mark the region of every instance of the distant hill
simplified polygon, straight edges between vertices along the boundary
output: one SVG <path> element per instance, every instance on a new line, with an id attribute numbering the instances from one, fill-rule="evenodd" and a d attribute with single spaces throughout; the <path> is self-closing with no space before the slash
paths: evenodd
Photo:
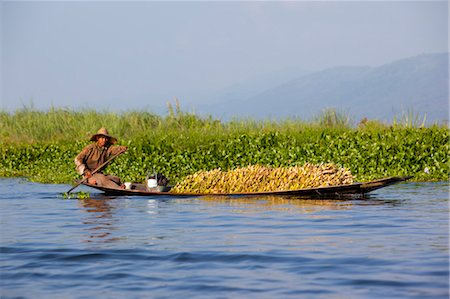
<path id="1" fill-rule="evenodd" d="M 227 97 L 226 93 L 222 94 L 221 102 L 216 102 L 214 106 L 202 107 L 204 111 L 225 119 L 233 117 L 249 117 L 257 119 L 272 118 L 298 117 L 305 120 L 309 120 L 326 108 L 334 108 L 353 117 L 356 122 L 365 117 L 385 121 L 391 121 L 395 116 L 399 117 L 403 113 L 413 112 L 421 117 L 426 115 L 428 123 L 448 121 L 449 117 L 449 92 L 448 53 L 440 54 L 427 54 L 400 60 L 378 67 L 339 67 L 299 76 L 295 79 L 276 86 L 266 85 L 265 91 L 262 86 L 260 92 L 247 97 L 248 93 L 242 93 L 243 98 L 235 98 L 240 94 L 232 93 L 233 97 Z"/>

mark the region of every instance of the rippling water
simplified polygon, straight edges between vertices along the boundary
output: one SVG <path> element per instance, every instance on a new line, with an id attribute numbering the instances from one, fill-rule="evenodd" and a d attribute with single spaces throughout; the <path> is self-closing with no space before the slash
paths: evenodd
<path id="1" fill-rule="evenodd" d="M 449 298 L 449 228 L 448 182 L 434 183 L 404 183 L 377 191 L 365 200 L 284 200 L 279 198 L 259 199 L 236 199 L 162 198 L 154 199 L 142 197 L 105 197 L 91 190 L 91 200 L 63 200 L 60 193 L 69 190 L 69 185 L 41 185 L 18 179 L 0 179 L 1 237 L 1 298 L 262 298 Z"/>

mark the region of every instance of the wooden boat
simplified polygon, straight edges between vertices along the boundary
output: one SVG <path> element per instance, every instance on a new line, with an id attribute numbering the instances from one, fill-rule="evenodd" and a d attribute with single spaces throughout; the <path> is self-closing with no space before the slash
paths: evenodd
<path id="1" fill-rule="evenodd" d="M 133 184 L 133 189 L 117 189 L 99 186 L 86 183 L 83 183 L 83 185 L 94 188 L 103 192 L 108 195 L 139 196 L 159 196 L 182 197 L 215 196 L 246 196 L 244 197 L 253 196 L 259 197 L 264 196 L 289 196 L 303 198 L 309 198 L 353 196 L 360 196 L 375 190 L 410 179 L 413 176 L 405 176 L 401 177 L 389 177 L 366 182 L 343 185 L 309 188 L 293 190 L 262 192 L 228 193 L 174 193 L 167 191 L 171 188 L 166 188 L 166 190 L 160 191 L 156 188 L 149 190 L 147 190 L 143 184 Z"/>

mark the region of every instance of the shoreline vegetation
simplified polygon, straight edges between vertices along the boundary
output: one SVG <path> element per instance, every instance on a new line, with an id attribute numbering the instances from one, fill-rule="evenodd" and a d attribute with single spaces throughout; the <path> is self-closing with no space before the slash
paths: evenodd
<path id="1" fill-rule="evenodd" d="M 143 111 L 111 112 L 99 112 L 91 109 L 79 110 L 52 108 L 47 111 L 39 111 L 31 107 L 25 107 L 12 113 L 0 111 L 0 144 L 1 148 L 0 177 L 26 177 L 31 181 L 43 183 L 72 183 L 80 177 L 75 172 L 73 159 L 89 141 L 89 137 L 101 127 L 106 127 L 112 135 L 118 138 L 118 144 L 129 146 L 128 152 L 114 160 L 106 172 L 120 176 L 124 181 L 143 182 L 147 174 L 155 172 L 162 173 L 170 179 L 170 184 L 174 185 L 185 177 L 198 171 L 217 169 L 227 170 L 252 165 L 263 165 L 277 167 L 301 166 L 306 163 L 332 163 L 350 169 L 355 181 L 364 181 L 390 176 L 413 175 L 412 181 L 447 181 L 449 172 L 449 128 L 447 124 L 424 125 L 425 121 L 410 112 L 389 124 L 365 119 L 356 125 L 352 125 L 349 117 L 332 109 L 326 110 L 314 119 L 307 122 L 297 119 L 286 119 L 281 121 L 233 120 L 226 122 L 181 111 L 178 101 L 174 109 L 169 103 L 166 117 Z"/>

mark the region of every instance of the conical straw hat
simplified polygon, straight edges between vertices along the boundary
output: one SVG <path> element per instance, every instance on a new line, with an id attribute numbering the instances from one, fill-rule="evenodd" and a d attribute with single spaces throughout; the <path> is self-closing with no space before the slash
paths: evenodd
<path id="1" fill-rule="evenodd" d="M 99 136 L 104 136 L 109 138 L 109 142 L 112 144 L 116 143 L 117 141 L 117 139 L 109 134 L 106 128 L 102 127 L 103 128 L 100 128 L 96 134 L 92 135 L 92 138 L 91 136 L 90 141 L 97 141 L 97 140 Z"/>

